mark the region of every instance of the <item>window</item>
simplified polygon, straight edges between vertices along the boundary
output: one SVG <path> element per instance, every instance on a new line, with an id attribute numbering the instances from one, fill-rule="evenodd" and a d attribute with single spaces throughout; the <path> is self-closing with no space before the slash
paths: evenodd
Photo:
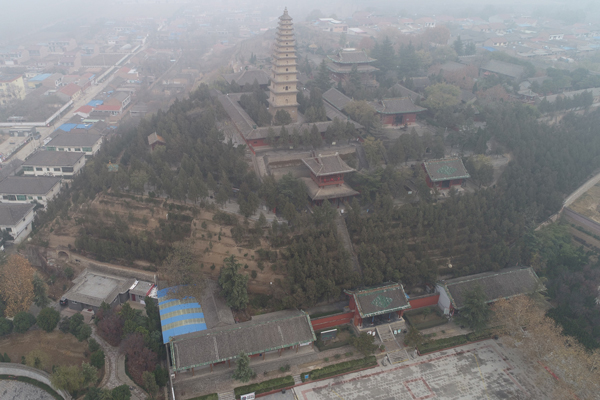
<path id="1" fill-rule="evenodd" d="M 22 171 L 32 171 L 34 170 L 33 167 L 29 166 L 25 166 L 21 168 L 24 170 Z"/>
<path id="2" fill-rule="evenodd" d="M 16 197 L 18 201 L 26 201 L 27 197 L 26 195 L 17 195 Z"/>
<path id="3" fill-rule="evenodd" d="M 6 230 L 8 232 L 12 232 L 12 228 L 7 227 Z"/>
<path id="4" fill-rule="evenodd" d="M 36 167 L 35 170 L 38 171 L 43 171 L 43 168 L 39 167 Z"/>
<path id="5" fill-rule="evenodd" d="M 82 150 L 84 152 L 91 152 L 92 150 L 92 148 L 90 147 L 83 147 Z"/>
<path id="6" fill-rule="evenodd" d="M 64 148 L 58 148 L 59 151 L 64 151 Z"/>
<path id="7" fill-rule="evenodd" d="M 286 68 L 286 71 L 288 71 L 288 68 Z"/>
<path id="8" fill-rule="evenodd" d="M 27 196 L 28 198 L 28 200 L 33 200 L 33 197 L 31 196 Z"/>
<path id="9" fill-rule="evenodd" d="M 60 168 L 59 167 L 55 167 L 54 170 L 55 171 L 56 171 L 60 172 Z"/>
<path id="10" fill-rule="evenodd" d="M 71 151 L 71 148 L 66 149 L 69 151 Z"/>
<path id="11" fill-rule="evenodd" d="M 16 196 L 14 195 L 4 195 L 3 198 L 5 200 L 12 201 L 16 201 Z"/>
<path id="12" fill-rule="evenodd" d="M 74 148 L 75 153 L 76 152 L 80 152 L 82 150 L 79 148 Z"/>
<path id="13" fill-rule="evenodd" d="M 52 171 L 51 170 L 49 167 L 45 169 L 48 171 Z"/>
<path id="14" fill-rule="evenodd" d="M 72 167 L 62 167 L 62 172 L 73 172 L 74 170 L 74 168 Z"/>
<path id="15" fill-rule="evenodd" d="M 37 200 L 43 200 L 43 197 L 41 196 L 37 196 Z"/>
<path id="16" fill-rule="evenodd" d="M 47 150 L 50 151 L 56 151 L 56 147 L 47 147 Z"/>

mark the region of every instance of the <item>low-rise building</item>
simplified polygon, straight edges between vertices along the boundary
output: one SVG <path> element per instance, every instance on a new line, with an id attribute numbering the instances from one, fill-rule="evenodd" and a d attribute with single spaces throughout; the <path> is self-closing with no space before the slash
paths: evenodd
<path id="1" fill-rule="evenodd" d="M 382 125 L 387 126 L 394 126 L 411 125 L 415 123 L 417 114 L 428 110 L 414 104 L 410 97 L 403 97 L 401 98 L 383 99 L 379 101 L 369 103 L 379 115 Z"/>
<path id="2" fill-rule="evenodd" d="M 85 164 L 85 153 L 73 152 L 47 151 L 39 151 L 28 158 L 22 165 L 22 169 L 25 176 L 60 176 L 66 178 L 71 178 L 78 174 Z"/>
<path id="3" fill-rule="evenodd" d="M 102 135 L 83 133 L 84 134 L 77 133 L 58 133 L 46 146 L 46 151 L 73 152 L 83 152 L 88 157 L 95 155 L 100 150 L 102 143 Z"/>
<path id="4" fill-rule="evenodd" d="M 0 230 L 8 232 L 12 237 L 15 244 L 22 242 L 32 230 L 32 225 L 35 214 L 33 204 L 10 204 L 0 203 Z"/>
<path id="5" fill-rule="evenodd" d="M 439 189 L 449 189 L 455 186 L 462 186 L 470 176 L 460 158 L 450 158 L 444 159 L 430 160 L 423 163 L 422 166 L 427 175 L 426 179 L 427 185 L 431 188 L 435 187 Z"/>
<path id="6" fill-rule="evenodd" d="M 60 192 L 62 179 L 59 177 L 19 177 L 11 176 L 0 181 L 0 203 L 29 203 L 36 202 L 45 205 L 51 200 Z"/>
<path id="7" fill-rule="evenodd" d="M 26 95 L 25 90 L 25 86 L 24 81 L 22 75 L 0 75 L 0 105 L 7 104 L 15 100 L 23 100 Z"/>
<path id="8" fill-rule="evenodd" d="M 115 306 L 129 301 L 129 290 L 136 283 L 136 278 L 128 278 L 105 274 L 100 272 L 86 270 L 73 281 L 74 285 L 63 295 L 61 302 L 65 301 L 70 309 L 80 311 L 87 309 L 96 312 L 104 302 L 111 306 Z"/>

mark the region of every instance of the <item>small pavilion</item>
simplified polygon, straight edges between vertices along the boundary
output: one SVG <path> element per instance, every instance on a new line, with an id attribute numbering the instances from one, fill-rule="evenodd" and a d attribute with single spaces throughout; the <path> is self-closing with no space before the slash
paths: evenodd
<path id="1" fill-rule="evenodd" d="M 331 71 L 331 77 L 334 81 L 343 83 L 348 81 L 353 68 L 356 67 L 356 71 L 360 74 L 362 83 L 371 86 L 377 86 L 376 82 L 371 75 L 379 69 L 370 64 L 377 60 L 369 57 L 363 50 L 349 49 L 344 49 L 333 55 L 328 55 L 327 58 L 332 62 L 327 64 L 327 68 Z"/>
<path id="2" fill-rule="evenodd" d="M 314 204 L 320 205 L 324 200 L 328 200 L 338 207 L 341 202 L 359 194 L 344 182 L 344 174 L 356 171 L 342 160 L 338 153 L 326 156 L 319 156 L 302 159 L 303 163 L 310 169 L 310 178 L 302 178 L 306 185 L 308 190 L 308 194 Z"/>
<path id="3" fill-rule="evenodd" d="M 460 158 L 448 158 L 446 159 L 442 159 L 430 160 L 423 163 L 422 166 L 427 175 L 426 183 L 431 188 L 435 187 L 439 189 L 449 189 L 454 186 L 462 186 L 470 176 Z"/>
<path id="4" fill-rule="evenodd" d="M 394 322 L 401 318 L 405 310 L 411 308 L 411 306 L 401 283 L 390 282 L 379 286 L 360 289 L 351 291 L 347 290 L 344 292 L 350 296 L 349 306 L 350 310 L 354 311 L 354 316 L 352 322 L 355 327 L 359 328 L 368 328 L 383 324 Z"/>

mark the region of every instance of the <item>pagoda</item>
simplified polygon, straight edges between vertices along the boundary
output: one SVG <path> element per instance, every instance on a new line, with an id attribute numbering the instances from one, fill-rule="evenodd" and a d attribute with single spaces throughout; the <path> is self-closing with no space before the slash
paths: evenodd
<path id="1" fill-rule="evenodd" d="M 298 105 L 296 96 L 298 92 L 297 87 L 297 68 L 295 44 L 292 19 L 288 14 L 287 8 L 285 8 L 283 15 L 279 17 L 279 22 L 276 34 L 276 41 L 273 56 L 273 61 L 270 87 L 269 108 L 271 114 L 275 115 L 277 111 L 284 110 L 288 112 L 293 121 L 297 121 L 297 109 Z"/>

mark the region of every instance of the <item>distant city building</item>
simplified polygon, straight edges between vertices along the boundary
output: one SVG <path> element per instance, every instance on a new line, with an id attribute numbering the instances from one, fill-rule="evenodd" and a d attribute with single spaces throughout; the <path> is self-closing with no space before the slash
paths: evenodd
<path id="1" fill-rule="evenodd" d="M 9 103 L 15 100 L 23 100 L 26 95 L 25 90 L 25 86 L 24 81 L 22 75 L 4 75 L 0 74 L 0 105 L 4 105 Z"/>
<path id="2" fill-rule="evenodd" d="M 58 133 L 46 146 L 47 151 L 83 152 L 87 156 L 93 156 L 99 151 L 102 144 L 102 136 L 100 135 L 87 133 L 83 134 L 75 133 Z"/>
<path id="3" fill-rule="evenodd" d="M 296 97 L 298 92 L 297 85 L 298 84 L 295 42 L 292 19 L 288 14 L 286 7 L 283 14 L 279 19 L 279 23 L 276 34 L 276 42 L 273 57 L 269 102 L 269 110 L 271 114 L 275 115 L 277 111 L 282 110 L 288 112 L 293 121 L 297 121 L 298 105 Z"/>

